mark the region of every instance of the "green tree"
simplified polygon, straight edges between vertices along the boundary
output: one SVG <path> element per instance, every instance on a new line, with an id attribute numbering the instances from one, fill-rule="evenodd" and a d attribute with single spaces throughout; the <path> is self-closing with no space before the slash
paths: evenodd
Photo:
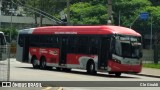
<path id="1" fill-rule="evenodd" d="M 92 25 L 105 24 L 107 23 L 107 8 L 104 6 L 100 4 L 94 5 L 89 4 L 91 3 L 87 3 L 79 2 L 81 3 L 76 3 L 71 5 L 70 7 L 71 19 L 71 23 L 75 25 L 76 24 L 86 24 L 90 25 L 88 24 Z M 65 10 L 66 12 L 66 9 Z"/>
<path id="2" fill-rule="evenodd" d="M 15 6 L 20 6 L 25 7 L 25 12 L 27 15 L 28 16 L 33 16 L 34 14 L 35 20 L 35 24 L 37 27 L 37 17 L 40 17 L 40 26 L 42 26 L 42 21 L 44 17 L 52 19 L 56 19 L 54 18 L 53 18 L 55 13 L 55 12 L 59 12 L 61 10 L 57 9 L 57 5 L 59 7 L 63 7 L 65 6 L 63 2 L 59 3 L 58 4 L 58 0 L 57 1 L 53 0 L 11 0 L 13 1 Z M 11 1 L 7 1 L 10 3 L 11 3 Z"/>
<path id="3" fill-rule="evenodd" d="M 6 37 L 8 43 L 9 41 L 10 43 L 10 35 L 11 33 L 11 38 L 12 40 L 16 40 L 17 39 L 18 31 L 14 28 L 10 29 L 12 28 L 1 28 L 0 31 L 2 31 Z"/>
<path id="4" fill-rule="evenodd" d="M 160 5 L 160 0 L 148 0 L 155 6 L 156 6 Z"/>
<path id="5" fill-rule="evenodd" d="M 121 25 L 123 26 L 127 26 L 129 27 L 130 25 L 135 19 L 139 14 L 141 11 L 142 13 L 143 8 L 144 8 L 151 5 L 151 3 L 147 0 L 113 0 L 113 10 L 114 14 L 113 14 L 116 26 L 117 25 L 118 25 L 119 12 L 120 12 L 121 20 Z"/>
<path id="6" fill-rule="evenodd" d="M 117 25 L 119 24 L 119 13 L 121 17 L 121 25 L 129 27 L 130 25 L 140 13 L 141 12 L 149 12 L 150 16 L 149 14 L 150 17 L 152 13 L 153 19 L 154 20 L 160 20 L 158 19 L 159 15 L 159 11 L 157 11 L 159 8 L 159 6 L 151 6 L 154 5 L 158 5 L 159 0 L 112 0 L 113 2 L 113 12 L 114 24 Z M 107 0 L 71 0 L 71 23 L 74 24 L 106 24 L 107 22 Z M 20 1 L 26 5 L 26 6 L 30 6 L 34 8 L 37 8 L 46 12 L 54 16 L 59 17 L 59 12 L 65 8 L 66 6 L 66 2 L 59 2 L 55 0 L 13 0 L 16 1 Z M 144 31 L 148 30 L 150 27 L 150 18 L 146 21 L 142 21 L 138 19 L 132 27 L 133 28 L 137 30 Z M 158 25 L 159 21 L 153 22 L 155 23 L 153 24 L 157 26 L 153 27 L 157 29 L 160 27 Z M 40 15 L 36 13 L 35 12 L 35 17 L 39 17 Z M 26 12 L 30 13 L 30 9 Z M 32 12 L 31 14 L 33 14 Z M 65 10 L 66 12 L 66 9 Z"/>
<path id="7" fill-rule="evenodd" d="M 2 2 L 2 6 L 1 11 L 2 15 L 12 15 L 10 14 L 15 15 L 14 11 L 17 9 L 17 6 L 15 5 L 14 4 L 12 8 L 12 5 L 11 0 L 1 0 Z M 15 0 L 13 0 L 13 1 L 14 1 Z"/>
<path id="8" fill-rule="evenodd" d="M 160 13 L 159 9 L 160 11 L 160 6 L 147 6 L 149 7 L 145 7 L 144 10 L 145 11 L 149 13 L 149 18 L 148 22 L 146 26 L 150 26 L 148 28 L 150 28 L 151 23 L 151 19 L 152 17 L 153 31 L 155 33 L 160 32 L 159 28 L 160 30 L 159 22 L 160 24 Z M 143 24 L 143 26 L 144 26 L 144 25 Z M 149 30 L 150 30 L 151 29 L 149 29 Z M 146 31 L 146 33 L 147 33 L 147 32 Z"/>
<path id="9" fill-rule="evenodd" d="M 106 5 L 108 1 L 109 0 L 71 0 L 72 5 L 73 4 L 81 2 L 88 3 L 92 4 L 90 5 L 95 5 L 99 4 Z"/>

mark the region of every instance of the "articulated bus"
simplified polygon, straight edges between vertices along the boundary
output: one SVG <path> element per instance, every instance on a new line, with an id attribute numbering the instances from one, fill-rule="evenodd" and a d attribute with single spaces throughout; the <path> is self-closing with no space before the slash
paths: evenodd
<path id="1" fill-rule="evenodd" d="M 17 44 L 17 52 L 16 59 L 21 62 L 31 63 L 33 66 L 33 68 L 50 69 L 54 67 L 58 70 L 65 70 L 69 71 L 72 69 L 83 69 L 87 71 L 87 72 L 91 74 L 96 74 L 98 70 L 98 72 L 107 72 L 110 74 L 115 74 L 115 76 L 120 76 L 122 72 L 123 73 L 131 72 L 134 73 L 138 73 L 141 71 L 142 65 L 141 56 L 142 58 L 142 52 L 141 35 L 135 31 L 129 28 L 118 26 L 111 26 L 106 25 L 102 26 L 49 26 L 33 28 L 21 30 L 19 32 Z"/>
<path id="2" fill-rule="evenodd" d="M 7 50 L 6 39 L 4 33 L 0 31 L 0 61 L 8 59 L 7 58 Z"/>

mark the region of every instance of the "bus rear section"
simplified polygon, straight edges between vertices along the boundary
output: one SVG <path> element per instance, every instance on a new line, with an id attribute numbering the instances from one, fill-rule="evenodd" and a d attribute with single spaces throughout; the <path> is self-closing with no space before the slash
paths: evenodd
<path id="1" fill-rule="evenodd" d="M 0 32 L 0 62 L 2 60 L 6 60 L 7 58 L 7 48 L 5 36 L 3 32 Z"/>
<path id="2" fill-rule="evenodd" d="M 54 67 L 58 70 L 65 70 L 69 71 L 72 69 L 82 69 L 87 70 L 87 72 L 91 74 L 95 74 L 98 72 L 108 72 L 111 74 L 115 74 L 115 75 L 120 77 L 121 73 L 130 72 L 138 73 L 141 71 L 142 63 L 141 59 L 142 55 L 141 36 L 133 31 L 129 30 L 124 29 L 127 33 L 116 33 L 115 35 L 115 30 L 121 28 L 117 26 L 116 29 L 108 26 L 106 26 L 102 28 L 99 26 L 79 26 L 78 28 L 75 26 L 65 26 L 57 27 L 59 26 L 55 27 L 44 27 L 36 29 L 29 29 L 20 31 L 19 34 L 17 44 L 17 60 L 22 62 L 31 63 L 33 66 L 33 68 L 50 69 Z M 128 31 L 131 31 L 130 34 L 128 35 Z M 57 30 L 57 28 L 61 29 L 62 30 Z M 72 30 L 74 27 L 74 31 Z M 97 30 L 94 28 L 98 28 Z M 113 29 L 113 34 L 112 32 Z"/>
<path id="3" fill-rule="evenodd" d="M 20 62 L 30 63 L 29 62 L 29 56 L 30 58 L 29 51 L 29 41 L 30 43 L 29 39 L 29 35 L 33 32 L 33 28 L 31 28 L 29 29 L 19 30 L 17 39 L 16 52 L 16 60 Z"/>

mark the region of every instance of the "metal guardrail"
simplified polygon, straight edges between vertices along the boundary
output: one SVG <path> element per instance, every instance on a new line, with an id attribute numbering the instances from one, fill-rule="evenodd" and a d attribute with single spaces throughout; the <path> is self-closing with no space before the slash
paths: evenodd
<path id="1" fill-rule="evenodd" d="M 0 81 L 8 81 L 8 67 L 7 60 L 3 61 L 0 61 Z"/>
<path id="2" fill-rule="evenodd" d="M 9 81 L 10 79 L 10 57 L 9 59 L 10 53 L 10 45 L 6 45 L 8 46 L 0 46 L 0 81 Z"/>
<path id="3" fill-rule="evenodd" d="M 143 51 L 143 55 L 142 59 L 143 63 L 155 63 L 156 60 L 160 65 L 160 45 L 157 45 L 156 49 L 154 44 L 154 48 L 152 49 L 144 49 Z"/>

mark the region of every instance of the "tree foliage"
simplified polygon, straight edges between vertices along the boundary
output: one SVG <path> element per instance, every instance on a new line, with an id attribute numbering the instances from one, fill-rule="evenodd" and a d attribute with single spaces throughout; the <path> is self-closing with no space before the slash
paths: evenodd
<path id="1" fill-rule="evenodd" d="M 84 24 L 82 25 L 86 24 L 90 25 L 101 24 L 106 24 L 107 22 L 107 13 L 106 15 L 107 8 L 104 6 L 100 4 L 94 5 L 89 4 L 91 3 L 79 2 L 81 3 L 72 4 L 70 8 L 71 18 L 71 23 L 74 24 Z M 66 12 L 66 9 L 65 10 Z"/>
<path id="2" fill-rule="evenodd" d="M 119 24 L 117 23 L 118 21 L 119 16 L 122 16 L 120 17 L 121 19 L 121 25 L 126 26 L 128 26 L 129 28 L 130 25 L 136 18 L 140 13 L 141 11 L 142 13 L 143 8 L 144 8 L 151 5 L 151 3 L 147 0 L 114 0 L 113 5 L 114 3 L 113 8 L 114 14 L 113 14 L 116 26 L 117 25 Z"/>
<path id="3" fill-rule="evenodd" d="M 147 29 L 148 30 L 150 30 L 151 20 L 151 16 L 153 19 L 153 29 L 158 31 L 160 27 L 159 25 L 160 21 L 160 1 L 158 0 L 112 0 L 113 14 L 113 24 L 118 25 L 119 25 L 119 18 L 121 22 L 120 25 L 124 26 L 129 27 L 140 13 L 143 12 L 147 12 L 149 13 L 149 17 L 148 20 L 143 20 L 137 19 L 133 25 L 132 26 L 135 30 L 139 30 L 139 32 L 144 33 L 148 33 Z M 88 24 L 92 25 L 101 24 L 107 24 L 107 16 L 108 18 L 107 11 L 107 5 L 108 1 L 106 0 L 70 0 L 71 2 L 70 10 L 71 22 L 73 25 L 76 24 Z M 58 0 L 13 0 L 16 1 L 20 1 L 25 4 L 25 5 L 30 7 L 37 8 L 48 13 L 52 15 L 60 18 L 60 14 L 59 16 L 60 11 L 64 10 L 66 13 L 66 2 L 58 2 Z M 2 11 L 5 11 L 5 8 L 7 8 L 7 5 L 2 8 Z M 30 13 L 30 10 L 26 10 L 26 13 L 27 11 L 29 15 L 34 13 Z M 9 3 L 10 6 L 9 0 L 5 0 L 5 3 Z M 37 17 L 40 15 L 36 14 Z"/>
<path id="4" fill-rule="evenodd" d="M 24 0 L 25 3 L 24 4 L 26 7 L 33 8 L 36 10 L 37 9 L 43 12 L 45 12 L 49 14 L 55 16 L 53 15 L 60 14 L 58 13 L 66 7 L 66 2 L 58 2 L 58 0 Z M 40 14 L 38 13 L 31 12 L 30 8 L 29 10 L 28 8 L 27 11 L 29 15 L 33 14 L 37 14 L 37 16 L 40 16 Z"/>
<path id="5" fill-rule="evenodd" d="M 16 40 L 18 34 L 18 31 L 15 28 L 12 28 L 12 29 L 11 28 L 1 28 L 0 31 L 2 31 L 4 34 L 6 36 L 7 42 L 10 42 L 10 36 L 11 36 L 11 38 L 12 40 Z M 11 35 L 10 35 L 11 34 Z"/>
<path id="6" fill-rule="evenodd" d="M 17 6 L 12 4 L 11 0 L 1 0 L 2 2 L 2 6 L 1 11 L 2 15 L 12 15 L 10 14 L 15 15 L 15 13 L 14 13 L 17 8 Z M 13 1 L 14 1 L 15 0 L 13 0 Z"/>
<path id="7" fill-rule="evenodd" d="M 155 6 L 159 6 L 160 4 L 160 0 L 148 0 Z"/>
<path id="8" fill-rule="evenodd" d="M 159 20 L 160 14 L 160 9 L 158 5 L 160 5 L 160 1 L 158 0 L 112 0 L 113 14 L 113 24 L 115 25 L 119 25 L 119 21 L 120 19 L 120 24 L 121 26 L 130 27 L 131 23 L 133 23 L 136 18 L 142 12 L 147 12 L 149 13 L 149 17 L 148 19 L 144 21 L 144 20 L 137 19 L 133 25 L 132 24 L 132 28 L 136 30 L 141 33 L 148 33 L 150 29 L 151 21 L 151 16 L 153 19 L 153 30 L 159 31 L 158 30 L 160 27 L 158 24 L 160 23 L 160 18 Z M 75 25 L 79 24 L 96 25 L 107 24 L 107 17 L 108 19 L 107 10 L 107 6 L 108 0 L 71 0 L 70 12 L 71 20 L 71 24 Z M 52 15 L 60 18 L 59 12 L 63 10 L 66 12 L 66 2 L 59 2 L 55 0 L 21 0 L 19 1 L 24 1 L 26 2 L 25 5 L 40 9 Z"/>

